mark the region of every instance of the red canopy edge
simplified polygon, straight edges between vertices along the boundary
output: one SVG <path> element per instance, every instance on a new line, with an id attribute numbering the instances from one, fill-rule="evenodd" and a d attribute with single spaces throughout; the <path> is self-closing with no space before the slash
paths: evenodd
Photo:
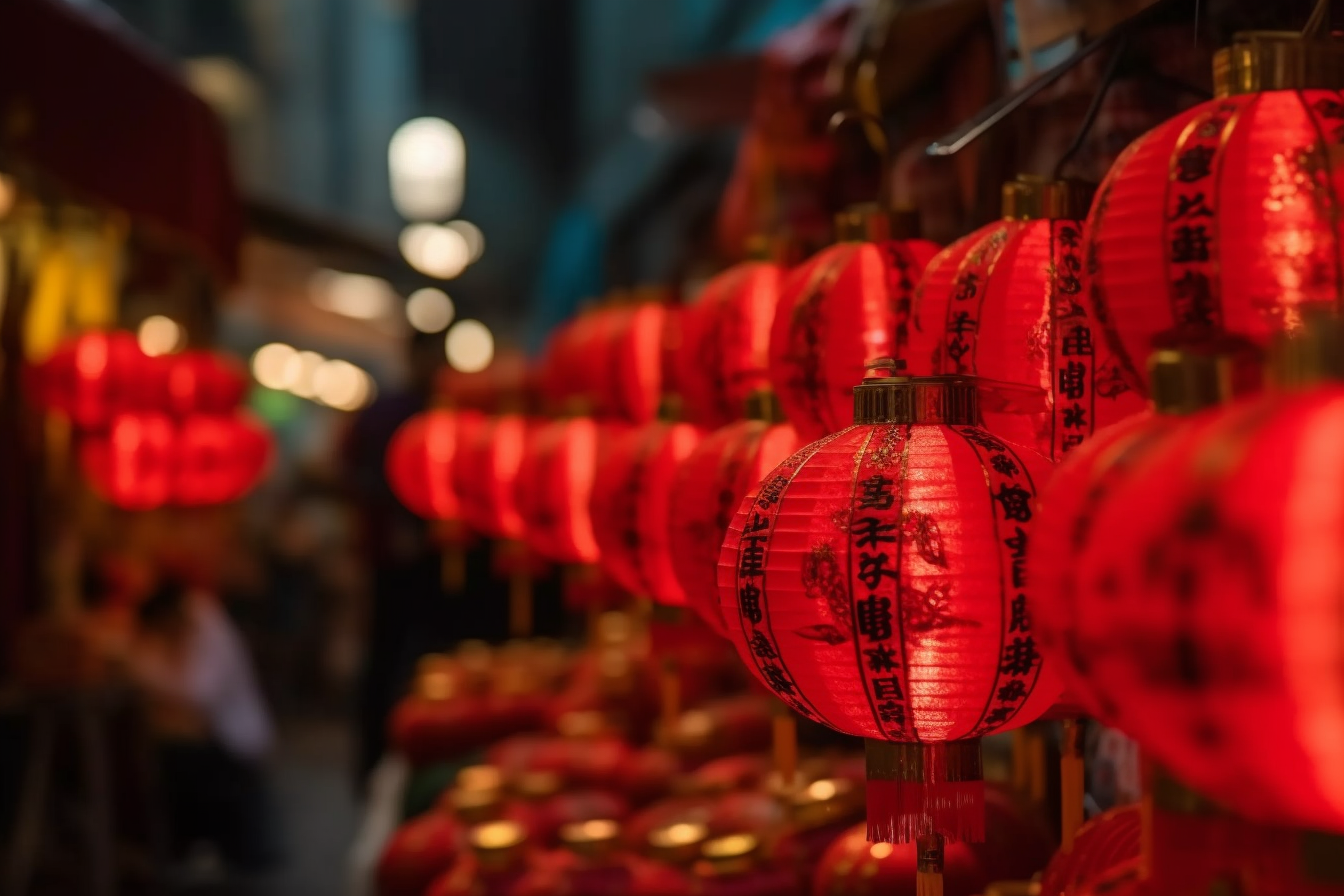
<path id="1" fill-rule="evenodd" d="M 225 129 L 209 106 L 186 87 L 179 75 L 113 14 L 76 8 L 60 0 L 6 0 L 0 3 L 0 136 L 7 155 L 69 190 L 75 197 L 119 209 L 140 224 L 165 234 L 199 257 L 225 282 L 236 280 L 244 219 L 241 199 L 234 180 Z"/>

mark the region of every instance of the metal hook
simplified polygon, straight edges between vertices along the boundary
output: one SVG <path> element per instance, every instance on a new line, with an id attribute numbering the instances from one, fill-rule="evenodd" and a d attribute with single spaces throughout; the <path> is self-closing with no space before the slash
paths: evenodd
<path id="1" fill-rule="evenodd" d="M 870 149 L 878 158 L 880 167 L 878 195 L 878 204 L 886 204 L 889 200 L 891 154 L 889 141 L 884 124 L 878 116 L 859 110 L 850 109 L 835 112 L 828 123 L 828 133 L 834 135 L 847 124 L 861 124 L 866 142 Z"/>

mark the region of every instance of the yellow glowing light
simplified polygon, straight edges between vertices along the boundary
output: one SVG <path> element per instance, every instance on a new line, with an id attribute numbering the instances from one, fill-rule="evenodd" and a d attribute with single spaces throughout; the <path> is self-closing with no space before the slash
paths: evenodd
<path id="1" fill-rule="evenodd" d="M 7 175 L 0 174 L 0 219 L 6 217 L 16 203 L 18 193 L 16 184 L 13 178 Z"/>
<path id="2" fill-rule="evenodd" d="M 277 390 L 287 390 L 290 384 L 287 378 L 290 370 L 290 361 L 298 354 L 293 347 L 282 343 L 272 343 L 263 346 L 254 353 L 251 363 L 253 375 L 259 384 L 266 388 Z"/>
<path id="3" fill-rule="evenodd" d="M 138 342 L 141 349 L 145 354 L 153 357 L 170 354 L 180 349 L 184 342 L 184 333 L 182 327 L 170 318 L 162 315 L 152 315 L 143 320 L 138 330 Z"/>
<path id="4" fill-rule="evenodd" d="M 387 281 L 377 277 L 323 270 L 316 273 L 310 282 L 310 288 L 314 304 L 328 311 L 361 320 L 374 320 L 391 316 L 398 296 Z"/>
<path id="5" fill-rule="evenodd" d="M 407 262 L 420 273 L 440 279 L 451 279 L 461 274 L 471 261 L 470 249 L 465 238 L 457 231 L 443 226 L 431 224 L 412 224 L 404 229 L 399 240 L 399 247 Z"/>
<path id="6" fill-rule="evenodd" d="M 880 860 L 885 859 L 892 855 L 896 851 L 892 843 L 875 843 L 871 845 L 869 851 L 872 858 Z"/>
<path id="7" fill-rule="evenodd" d="M 505 849 L 522 843 L 525 838 L 525 833 L 520 825 L 511 821 L 496 821 L 480 825 L 472 829 L 469 833 L 469 838 L 473 845 L 482 849 Z"/>
<path id="8" fill-rule="evenodd" d="M 285 387 L 296 396 L 307 399 L 316 399 L 315 379 L 317 372 L 327 360 L 322 355 L 311 351 L 302 351 L 297 353 L 287 361 L 284 373 Z"/>
<path id="9" fill-rule="evenodd" d="M 391 139 L 388 152 L 390 187 L 394 206 L 406 220 L 441 220 L 451 215 L 460 207 L 463 196 L 466 153 L 465 142 L 459 130 L 448 122 L 438 118 L 424 117 L 408 121 L 398 128 Z"/>
<path id="10" fill-rule="evenodd" d="M 311 376 L 311 390 L 315 398 L 322 403 L 340 410 L 354 411 L 367 404 L 371 391 L 371 380 L 367 373 L 355 365 L 343 360 L 324 360 L 316 367 Z"/>
<path id="11" fill-rule="evenodd" d="M 467 319 L 460 321 L 449 329 L 445 341 L 445 350 L 448 363 L 456 370 L 466 373 L 478 372 L 487 368 L 494 358 L 494 342 L 492 333 L 482 322 Z"/>
<path id="12" fill-rule="evenodd" d="M 460 219 L 446 223 L 446 227 L 457 232 L 464 238 L 469 250 L 469 262 L 474 262 L 481 257 L 485 249 L 485 241 L 484 236 L 480 228 L 472 222 Z"/>
<path id="13" fill-rule="evenodd" d="M 708 836 L 708 829 L 704 824 L 685 822 L 680 822 L 661 828 L 656 829 L 649 834 L 649 842 L 656 847 L 668 847 L 683 846 L 700 842 Z"/>
<path id="14" fill-rule="evenodd" d="M 407 319 L 413 328 L 420 332 L 430 334 L 444 331 L 452 322 L 455 315 L 455 307 L 450 297 L 443 291 L 432 287 L 427 287 L 415 291 L 407 298 L 405 310 Z"/>

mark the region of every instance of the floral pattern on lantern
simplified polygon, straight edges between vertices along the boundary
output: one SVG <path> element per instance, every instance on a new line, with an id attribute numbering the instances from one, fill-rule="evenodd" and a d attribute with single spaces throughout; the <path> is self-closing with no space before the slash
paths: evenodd
<path id="1" fill-rule="evenodd" d="M 823 250 L 790 273 L 782 283 L 770 344 L 770 379 L 788 420 L 793 423 L 801 439 L 816 439 L 849 426 L 852 418 L 852 388 L 863 376 L 866 360 L 878 357 L 903 357 L 908 340 L 915 286 L 927 264 L 940 250 L 935 244 L 921 240 L 879 242 L 842 242 Z"/>
<path id="2" fill-rule="evenodd" d="M 707 436 L 678 467 L 671 489 L 676 498 L 671 507 L 668 524 L 671 556 L 687 601 L 705 623 L 721 635 L 727 634 L 718 598 L 716 564 L 725 534 L 742 499 L 753 493 L 767 474 L 799 447 L 793 427 L 751 420 L 724 427 Z"/>
<path id="3" fill-rule="evenodd" d="M 770 334 L 775 317 L 781 272 L 777 265 L 765 262 L 746 262 L 730 268 L 708 282 L 697 301 L 682 313 L 682 342 L 680 362 L 680 391 L 687 420 L 707 427 L 720 428 L 742 417 L 748 398 L 768 386 Z"/>
<path id="4" fill-rule="evenodd" d="M 1338 761 L 1339 736 L 1344 730 L 1344 628 L 1339 625 L 1344 558 L 1337 546 L 1344 533 L 1344 477 L 1337 444 L 1344 431 L 1344 389 L 1332 385 L 1293 399 L 1277 396 L 1198 417 L 1166 440 L 1105 502 L 1095 518 L 1094 530 L 1105 533 L 1078 559 L 1077 611 L 1073 631 L 1079 650 L 1089 655 L 1092 686 L 1108 696 L 1120 726 L 1182 783 L 1251 819 L 1344 832 L 1344 768 Z"/>
<path id="5" fill-rule="evenodd" d="M 871 741 L 941 746 L 1026 724 L 1042 715 L 1060 691 L 1045 669 L 1031 628 L 1026 561 L 1038 483 L 1048 475 L 1049 462 L 973 426 L 936 423 L 862 423 L 807 446 L 766 477 L 755 499 L 741 506 L 729 530 L 719 562 L 719 597 L 731 639 L 746 665 L 768 688 L 804 717 Z M 939 748 L 920 753 L 924 780 L 909 788 L 900 779 L 876 778 L 869 748 L 869 834 L 875 839 L 905 841 L 929 832 L 972 841 L 983 835 L 983 818 L 974 814 L 984 796 L 975 752 L 974 778 L 958 778 L 949 753 Z"/>

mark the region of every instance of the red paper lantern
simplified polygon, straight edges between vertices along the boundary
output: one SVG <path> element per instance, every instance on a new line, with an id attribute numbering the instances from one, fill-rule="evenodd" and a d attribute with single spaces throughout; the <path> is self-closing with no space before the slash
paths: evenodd
<path id="1" fill-rule="evenodd" d="M 722 427 L 742 417 L 748 398 L 768 386 L 769 346 L 782 273 L 777 265 L 758 261 L 739 264 L 714 277 L 705 287 L 696 303 L 685 309 L 682 316 L 682 342 L 680 370 L 680 390 L 687 419 L 707 427 Z"/>
<path id="2" fill-rule="evenodd" d="M 1137 865 L 1140 852 L 1141 817 L 1139 806 L 1129 806 L 1109 811 L 1091 820 L 1078 831 L 1072 849 L 1058 852 L 1045 868 L 1041 882 L 1041 896 L 1076 896 L 1089 891 L 1092 885 L 1122 869 L 1128 869 Z"/>
<path id="3" fill-rule="evenodd" d="M 180 506 L 202 506 L 226 503 L 242 498 L 260 479 L 270 459 L 271 441 L 268 431 L 248 415 L 234 414 L 192 414 L 179 423 L 176 434 L 176 461 L 174 503 Z"/>
<path id="4" fill-rule="evenodd" d="M 247 389 L 248 381 L 245 371 L 240 364 L 227 356 L 213 351 L 193 350 L 156 359 L 162 369 L 164 392 L 164 409 L 180 417 L 195 413 L 212 414 L 227 414 L 239 405 Z"/>
<path id="5" fill-rule="evenodd" d="M 912 375 L 923 376 L 932 374 L 934 353 L 942 344 L 944 325 L 943 314 L 930 312 L 924 309 L 944 309 L 950 301 L 954 283 L 963 260 L 977 243 L 997 225 L 991 224 L 957 240 L 937 254 L 926 267 L 915 288 L 908 344 L 898 359 L 906 361 L 908 372 Z"/>
<path id="6" fill-rule="evenodd" d="M 826 248 L 790 273 L 782 283 L 770 344 L 770 379 L 787 418 L 794 424 L 801 438 L 812 440 L 850 425 L 853 385 L 862 378 L 865 361 L 878 357 L 902 357 L 908 342 L 914 289 L 924 269 L 940 248 L 925 240 L 886 240 L 879 242 L 848 241 Z"/>
<path id="7" fill-rule="evenodd" d="M 611 577 L 633 594 L 650 596 L 661 604 L 684 607 L 688 599 L 673 569 L 667 522 L 673 500 L 673 483 L 678 465 L 688 457 L 702 438 L 700 430 L 688 424 L 655 423 L 617 435 L 594 485 L 591 506 L 593 524 L 603 566 Z"/>
<path id="8" fill-rule="evenodd" d="M 517 540 L 523 538 L 525 526 L 517 504 L 517 481 L 527 440 L 528 422 L 519 415 L 497 415 L 488 417 L 466 437 L 460 448 L 460 458 L 454 465 L 454 483 L 466 521 L 483 535 L 494 538 Z"/>
<path id="9" fill-rule="evenodd" d="M 990 835 L 984 844 L 955 843 L 946 848 L 944 884 L 946 893 L 980 893 L 994 881 L 1029 880 L 1051 856 L 1051 838 L 1041 820 L 1025 809 L 1016 797 L 1005 788 L 991 785 L 986 788 L 986 825 Z M 815 871 L 810 892 L 815 896 L 859 896 L 870 893 L 914 896 L 916 891 L 917 849 L 914 844 L 871 843 L 867 838 L 867 827 L 861 823 L 833 842 L 823 855 Z"/>
<path id="10" fill-rule="evenodd" d="M 526 526 L 526 539 L 531 548 L 549 560 L 566 563 L 594 563 L 600 557 L 590 512 L 590 502 L 596 470 L 598 450 L 598 426 L 591 418 L 582 417 L 557 421 L 535 428 L 530 435 L 516 487 L 517 504 Z"/>
<path id="11" fill-rule="evenodd" d="M 1025 449 L 1015 449 L 969 422 L 979 418 L 974 384 L 945 378 L 892 377 L 869 380 L 855 390 L 855 426 L 800 450 L 765 479 L 755 500 L 738 509 L 719 563 L 720 599 L 732 640 L 750 671 L 799 714 L 845 733 L 869 739 L 869 831 L 874 839 L 903 842 L 928 833 L 973 840 L 983 836 L 983 783 L 976 737 L 1030 723 L 1048 708 L 1060 690 L 1041 662 L 1031 627 L 1025 566 L 1039 483 L 1048 475 L 1049 462 Z"/>
<path id="12" fill-rule="evenodd" d="M 1142 398 L 1125 384 L 1094 337 L 1095 322 L 1085 291 L 1081 214 L 1083 197 L 1066 183 L 1021 177 L 1004 186 L 1004 220 L 983 229 L 958 266 L 950 290 L 927 289 L 919 309 L 919 329 L 936 340 L 932 362 L 934 373 L 980 376 L 1016 387 L 1000 391 L 996 402 L 984 404 L 984 426 L 992 432 L 1058 460 L 1095 430 L 1143 409 Z"/>
<path id="13" fill-rule="evenodd" d="M 1332 159 L 1342 115 L 1338 85 L 1318 75 L 1336 70 L 1334 42 L 1306 40 L 1282 34 L 1241 34 L 1227 59 L 1227 86 L 1235 92 L 1182 112 L 1132 143 L 1112 167 L 1092 207 L 1084 250 L 1101 333 L 1115 353 L 1121 373 L 1132 387 L 1146 394 L 1148 385 L 1143 366 L 1154 334 L 1173 328 L 1237 333 L 1264 345 L 1272 333 L 1298 326 L 1304 309 L 1340 306 L 1344 268 L 1339 249 L 1342 237 L 1337 198 L 1344 193 L 1344 170 Z M 1284 49 L 1304 64 L 1277 66 L 1261 56 Z M 1257 73 L 1255 93 L 1240 90 L 1252 68 Z M 1317 55 L 1327 56 L 1324 67 L 1306 64 Z"/>
<path id="14" fill-rule="evenodd" d="M 44 407 L 64 413 L 78 428 L 95 429 L 105 426 L 115 416 L 122 413 L 163 410 L 161 399 L 162 379 L 157 375 L 155 361 L 142 352 L 134 335 L 125 331 L 89 331 L 62 343 L 34 372 L 35 396 Z"/>
<path id="15" fill-rule="evenodd" d="M 753 492 L 766 475 L 800 446 L 793 427 L 749 419 L 723 428 L 707 436 L 677 469 L 671 489 L 676 498 L 672 504 L 668 523 L 671 554 L 677 576 L 690 606 L 717 633 L 726 636 L 727 632 L 718 601 L 716 562 L 729 524 L 742 499 Z"/>
<path id="16" fill-rule="evenodd" d="M 597 351 L 595 358 L 606 363 L 606 369 L 594 372 L 596 383 L 603 396 L 601 407 L 609 415 L 634 423 L 647 423 L 656 419 L 664 390 L 665 330 L 671 320 L 671 310 L 661 303 L 645 302 L 636 305 L 611 309 L 606 332 L 607 348 Z"/>
<path id="17" fill-rule="evenodd" d="M 122 509 L 140 511 L 155 509 L 170 502 L 174 495 L 177 434 L 171 419 L 160 413 L 124 413 L 111 418 L 105 431 L 81 441 L 79 452 L 81 466 L 93 489 L 106 500 Z"/>
<path id="18" fill-rule="evenodd" d="M 484 421 L 482 415 L 469 411 L 454 411 L 439 409 L 416 414 L 407 420 L 394 434 L 388 445 L 385 462 L 385 472 L 392 491 L 405 506 L 417 515 L 430 520 L 446 521 L 462 519 L 463 512 L 455 484 L 455 469 L 464 447 Z"/>
<path id="19" fill-rule="evenodd" d="M 1336 624 L 1344 571 L 1338 546 L 1344 534 L 1344 490 L 1337 443 L 1344 430 L 1344 388 L 1332 385 L 1292 399 L 1278 396 L 1194 420 L 1159 447 L 1095 515 L 1095 530 L 1103 533 L 1078 560 L 1077 615 L 1073 631 L 1079 650 L 1089 655 L 1092 681 L 1113 698 L 1120 726 L 1185 785 L 1252 819 L 1344 832 L 1344 769 L 1338 761 L 1339 736 L 1344 730 L 1344 689 L 1337 672 L 1344 660 L 1344 635 Z"/>
<path id="20" fill-rule="evenodd" d="M 432 882 L 450 868 L 465 845 L 465 828 L 445 812 L 432 811 L 405 822 L 392 834 L 383 850 L 376 869 L 377 896 L 421 896 Z"/>

